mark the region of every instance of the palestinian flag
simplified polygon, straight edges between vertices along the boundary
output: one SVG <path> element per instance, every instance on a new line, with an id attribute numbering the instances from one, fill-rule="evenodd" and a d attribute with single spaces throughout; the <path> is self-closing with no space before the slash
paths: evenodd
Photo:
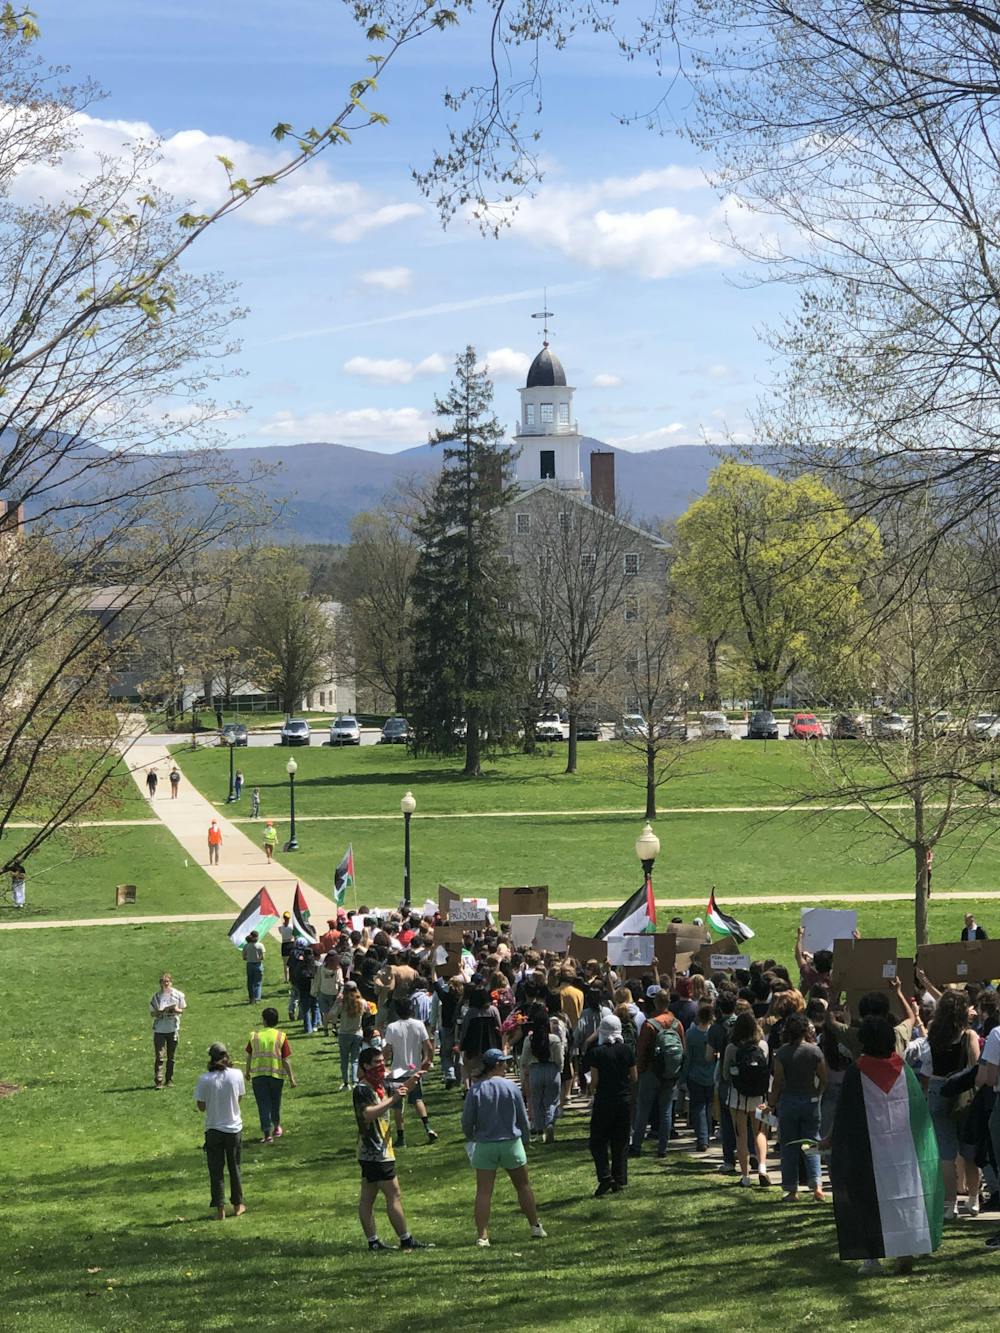
<path id="1" fill-rule="evenodd" d="M 943 1185 L 937 1142 L 926 1099 L 912 1070 L 897 1053 L 885 1059 L 862 1055 L 845 1074 L 833 1129 L 830 1168 L 840 1259 L 892 1258 L 931 1253 L 939 1247 L 943 1235 Z"/>
<path id="2" fill-rule="evenodd" d="M 307 943 L 315 942 L 317 937 L 315 928 L 310 924 L 310 911 L 298 883 L 296 883 L 293 902 L 292 919 L 297 938 Z"/>
<path id="3" fill-rule="evenodd" d="M 347 851 L 335 870 L 333 899 L 338 907 L 344 906 L 347 889 L 355 887 L 355 875 L 352 844 L 349 844 Z"/>
<path id="4" fill-rule="evenodd" d="M 644 885 L 615 911 L 602 926 L 594 938 L 599 940 L 626 935 L 645 933 L 654 933 L 656 928 L 656 917 L 655 904 L 651 882 L 647 881 Z"/>
<path id="5" fill-rule="evenodd" d="M 242 949 L 248 935 L 253 931 L 257 931 L 261 939 L 276 925 L 279 919 L 279 913 L 266 889 L 262 887 L 243 909 L 230 929 L 228 935 L 232 943 L 238 948 Z"/>
<path id="6" fill-rule="evenodd" d="M 712 931 L 722 935 L 730 935 L 737 943 L 741 944 L 754 937 L 755 932 L 748 926 L 720 909 L 717 904 L 713 886 L 706 912 L 706 921 Z"/>

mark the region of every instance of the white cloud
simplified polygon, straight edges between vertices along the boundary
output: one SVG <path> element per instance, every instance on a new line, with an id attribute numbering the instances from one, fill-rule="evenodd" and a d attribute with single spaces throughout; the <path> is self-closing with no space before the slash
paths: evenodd
<path id="1" fill-rule="evenodd" d="M 673 422 L 668 425 L 628 436 L 610 438 L 609 443 L 635 451 L 640 451 L 665 447 L 676 444 L 692 442 L 686 438 L 679 439 L 686 431 L 685 423 Z"/>
<path id="2" fill-rule="evenodd" d="M 158 158 L 150 166 L 148 174 L 154 183 L 175 197 L 178 202 L 207 212 L 229 197 L 227 177 L 219 156 L 233 161 L 235 177 L 249 180 L 271 174 L 291 156 L 277 145 L 265 147 L 198 129 L 183 130 L 159 141 L 154 127 L 147 122 L 104 119 L 80 113 L 72 117 L 77 139 L 57 164 L 30 163 L 18 171 L 12 192 L 19 201 L 53 201 L 65 197 L 100 170 L 102 158 L 124 158 L 137 149 L 157 144 Z M 297 225 L 324 232 L 343 242 L 354 241 L 367 232 L 418 216 L 424 211 L 419 203 L 384 203 L 357 182 L 335 178 L 326 162 L 320 158 L 287 179 L 263 190 L 239 214 L 243 220 L 259 226 Z"/>
<path id="3" fill-rule="evenodd" d="M 378 359 L 361 356 L 355 356 L 346 361 L 342 368 L 345 373 L 361 377 L 377 383 L 388 383 L 403 384 L 410 383 L 416 376 L 439 375 L 446 371 L 448 364 L 444 357 L 435 353 L 416 363 L 402 358 Z"/>
<path id="4" fill-rule="evenodd" d="M 396 409 L 368 408 L 339 411 L 306 413 L 298 415 L 286 410 L 278 411 L 256 428 L 258 435 L 286 442 L 310 442 L 323 441 L 356 445 L 384 451 L 424 443 L 434 426 L 434 418 L 424 410 L 412 407 Z"/>
<path id="5" fill-rule="evenodd" d="M 478 371 L 486 370 L 491 379 L 525 379 L 532 359 L 527 354 L 508 347 L 503 347 L 486 352 L 477 366 Z"/>
<path id="6" fill-rule="evenodd" d="M 612 388 L 622 386 L 623 380 L 618 376 L 613 374 L 603 373 L 599 373 L 594 376 L 592 386 L 596 388 Z"/>
<path id="7" fill-rule="evenodd" d="M 404 290 L 410 286 L 413 274 L 411 269 L 404 266 L 398 266 L 381 269 L 370 270 L 362 274 L 361 281 L 366 285 L 378 287 L 388 291 Z"/>

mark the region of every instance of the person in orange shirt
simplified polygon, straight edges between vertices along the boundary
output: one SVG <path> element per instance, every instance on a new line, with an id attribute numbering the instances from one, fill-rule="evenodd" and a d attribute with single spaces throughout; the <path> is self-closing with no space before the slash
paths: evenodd
<path id="1" fill-rule="evenodd" d="M 219 864 L 219 855 L 222 842 L 222 836 L 221 829 L 218 825 L 217 821 L 213 819 L 208 830 L 208 842 L 209 864 Z"/>

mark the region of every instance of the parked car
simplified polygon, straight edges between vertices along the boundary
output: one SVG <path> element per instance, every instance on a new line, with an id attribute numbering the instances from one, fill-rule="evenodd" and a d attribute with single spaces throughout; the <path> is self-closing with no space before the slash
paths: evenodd
<path id="1" fill-rule="evenodd" d="M 308 722 L 301 719 L 288 719 L 282 726 L 280 736 L 282 745 L 311 745 L 311 730 Z"/>
<path id="2" fill-rule="evenodd" d="M 648 733 L 645 718 L 640 714 L 626 714 L 616 723 L 614 735 L 618 739 L 645 739 Z"/>
<path id="3" fill-rule="evenodd" d="M 875 739 L 890 740 L 901 740 L 905 738 L 909 729 L 908 723 L 899 713 L 890 712 L 875 716 L 872 722 L 872 735 Z"/>
<path id="4" fill-rule="evenodd" d="M 600 739 L 600 723 L 597 714 L 580 714 L 577 718 L 577 740 L 597 741 Z"/>
<path id="5" fill-rule="evenodd" d="M 995 741 L 1000 735 L 1000 718 L 990 713 L 980 713 L 969 720 L 967 727 L 967 734 L 970 739 L 981 741 Z"/>
<path id="6" fill-rule="evenodd" d="M 535 724 L 535 735 L 538 740 L 547 741 L 561 741 L 566 738 L 560 716 L 557 712 L 549 712 L 540 715 Z"/>
<path id="7" fill-rule="evenodd" d="M 779 738 L 779 732 L 777 720 L 772 712 L 768 710 L 758 710 L 753 713 L 749 719 L 747 735 L 747 740 L 775 740 Z"/>
<path id="8" fill-rule="evenodd" d="M 410 741 L 412 733 L 407 720 L 401 717 L 388 718 L 382 729 L 379 744 L 406 744 Z"/>
<path id="9" fill-rule="evenodd" d="M 788 735 L 790 739 L 818 740 L 824 738 L 825 732 L 822 724 L 813 713 L 795 713 L 790 720 Z"/>
<path id="10" fill-rule="evenodd" d="M 717 711 L 711 711 L 700 714 L 700 730 L 702 739 L 732 739 L 732 732 L 729 722 L 724 713 Z"/>
<path id="11" fill-rule="evenodd" d="M 237 747 L 248 747 L 248 732 L 245 725 L 238 723 L 227 723 L 222 728 L 220 734 L 220 743 Z"/>
<path id="12" fill-rule="evenodd" d="M 338 746 L 343 745 L 361 745 L 360 728 L 356 718 L 352 716 L 343 716 L 336 719 L 331 723 L 329 733 L 330 744 Z"/>
<path id="13" fill-rule="evenodd" d="M 946 710 L 940 710 L 931 716 L 928 723 L 928 728 L 933 738 L 942 738 L 953 733 L 956 729 L 956 722 L 951 713 Z"/>
<path id="14" fill-rule="evenodd" d="M 833 718 L 830 730 L 830 737 L 835 740 L 858 740 L 865 739 L 868 734 L 868 728 L 864 717 L 845 714 L 840 714 Z"/>
<path id="15" fill-rule="evenodd" d="M 683 714 L 667 714 L 661 719 L 656 728 L 657 739 L 686 741 L 688 737 L 687 717 Z"/>

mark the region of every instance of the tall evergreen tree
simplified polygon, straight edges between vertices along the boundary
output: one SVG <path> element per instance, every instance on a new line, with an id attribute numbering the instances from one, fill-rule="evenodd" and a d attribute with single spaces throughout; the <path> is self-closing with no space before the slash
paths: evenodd
<path id="1" fill-rule="evenodd" d="M 411 714 L 418 746 L 438 753 L 454 750 L 460 721 L 465 718 L 465 775 L 480 775 L 483 735 L 501 736 L 511 729 L 516 703 L 521 656 L 513 629 L 514 573 L 502 550 L 501 516 L 515 489 L 506 480 L 515 454 L 503 442 L 503 431 L 492 410 L 493 388 L 486 374 L 478 369 L 475 349 L 470 345 L 456 357 L 456 375 L 448 394 L 435 402 L 436 413 L 450 424 L 434 433 L 430 443 L 443 445 L 443 465 L 439 480 L 417 530 L 421 548 L 412 584 L 413 677 L 411 687 Z"/>

